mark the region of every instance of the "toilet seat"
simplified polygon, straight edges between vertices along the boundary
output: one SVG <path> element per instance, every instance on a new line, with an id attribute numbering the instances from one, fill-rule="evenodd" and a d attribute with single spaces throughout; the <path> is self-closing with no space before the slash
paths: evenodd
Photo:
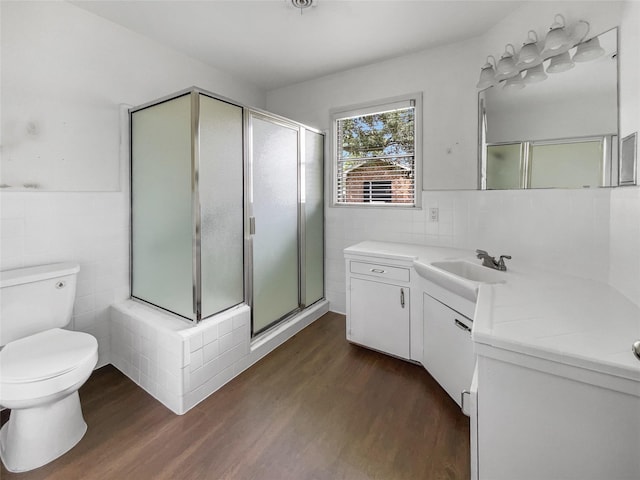
<path id="1" fill-rule="evenodd" d="M 13 401 L 40 398 L 59 393 L 73 386 L 86 377 L 87 369 L 90 373 L 97 362 L 97 340 L 89 334 L 55 328 L 17 340 L 6 345 L 0 352 L 0 404 L 10 403 Z"/>

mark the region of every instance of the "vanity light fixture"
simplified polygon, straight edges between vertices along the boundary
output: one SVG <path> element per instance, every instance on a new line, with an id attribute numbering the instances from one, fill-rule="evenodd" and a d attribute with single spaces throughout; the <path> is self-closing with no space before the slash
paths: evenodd
<path id="1" fill-rule="evenodd" d="M 547 73 L 558 73 L 567 71 L 574 68 L 575 64 L 571 58 L 568 51 L 561 54 L 552 57 L 549 65 L 546 70 Z"/>
<path id="2" fill-rule="evenodd" d="M 481 90 L 494 86 L 501 81 L 508 80 L 517 76 L 512 82 L 505 82 L 503 87 L 508 89 L 517 88 L 522 88 L 527 84 L 541 82 L 547 78 L 543 65 L 546 60 L 551 59 L 546 71 L 548 73 L 557 73 L 566 71 L 574 67 L 576 62 L 582 62 L 597 58 L 603 54 L 604 50 L 600 45 L 597 37 L 584 41 L 590 30 L 590 25 L 587 21 L 579 20 L 577 24 L 570 28 L 566 24 L 564 16 L 557 13 L 544 41 L 544 49 L 540 48 L 537 34 L 535 30 L 528 30 L 527 37 L 520 52 L 516 52 L 515 47 L 510 43 L 505 46 L 505 50 L 498 62 L 493 64 L 489 63 L 491 56 L 487 57 L 487 63 L 482 67 L 479 81 L 476 86 Z M 569 54 L 569 51 L 577 46 L 573 60 Z M 581 23 L 583 28 L 577 28 Z"/>
<path id="3" fill-rule="evenodd" d="M 524 44 L 518 55 L 518 62 L 516 66 L 521 69 L 526 68 L 531 65 L 540 60 L 540 50 L 537 43 L 538 39 L 536 32 L 533 30 L 529 30 L 527 40 Z M 533 39 L 531 35 L 531 34 L 533 34 Z"/>
<path id="4" fill-rule="evenodd" d="M 522 73 L 519 73 L 514 76 L 506 80 L 502 89 L 511 91 L 515 90 L 519 90 L 525 87 L 525 84 L 522 77 Z"/>
<path id="5" fill-rule="evenodd" d="M 537 83 L 543 81 L 548 77 L 544 70 L 544 67 L 542 63 L 539 64 L 525 71 L 525 75 L 523 80 L 525 84 Z"/>
<path id="6" fill-rule="evenodd" d="M 566 24 L 564 16 L 560 14 L 556 14 L 554 18 L 554 22 L 551 26 L 550 29 L 545 38 L 544 46 L 546 51 L 552 52 L 561 50 L 569 47 L 571 40 L 565 25 Z"/>
<path id="7" fill-rule="evenodd" d="M 573 61 L 578 62 L 584 62 L 592 60 L 598 58 L 604 54 L 604 49 L 600 45 L 598 37 L 593 37 L 585 42 L 578 44 L 576 52 L 573 57 Z"/>
<path id="8" fill-rule="evenodd" d="M 484 89 L 492 86 L 497 83 L 496 77 L 495 66 L 496 63 L 495 58 L 491 55 L 489 55 L 485 64 L 481 69 L 480 77 L 476 87 L 480 89 Z M 493 64 L 489 61 L 493 58 Z"/>
<path id="9" fill-rule="evenodd" d="M 496 80 L 502 80 L 507 79 L 516 75 L 519 73 L 519 69 L 517 68 L 516 63 L 514 58 L 516 54 L 515 47 L 510 43 L 505 46 L 505 50 L 503 54 L 497 64 L 496 69 Z M 509 52 L 509 47 L 511 47 L 512 52 Z"/>

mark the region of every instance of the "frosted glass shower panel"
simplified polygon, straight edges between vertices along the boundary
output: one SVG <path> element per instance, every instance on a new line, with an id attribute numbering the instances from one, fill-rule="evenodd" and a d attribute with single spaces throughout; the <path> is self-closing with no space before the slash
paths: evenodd
<path id="1" fill-rule="evenodd" d="M 531 159 L 530 188 L 576 188 L 599 187 L 604 185 L 604 163 L 603 144 L 602 140 L 573 142 L 550 144 L 533 144 L 531 150 Z"/>
<path id="2" fill-rule="evenodd" d="M 207 317 L 242 302 L 244 298 L 243 279 L 243 146 L 242 108 L 204 95 L 200 94 L 200 129 L 199 174 L 201 217 L 201 272 L 202 318 Z"/>
<path id="3" fill-rule="evenodd" d="M 306 306 L 324 298 L 324 258 L 323 183 L 324 135 L 309 130 L 305 130 L 305 145 L 303 161 L 304 169 L 304 189 L 302 203 L 304 210 L 305 239 L 304 252 L 304 271 L 305 278 L 303 296 L 303 304 Z"/>
<path id="4" fill-rule="evenodd" d="M 191 104 L 190 95 L 186 95 L 136 111 L 131 114 L 132 194 L 132 295 L 190 319 L 194 316 L 192 288 L 193 283 L 192 236 L 191 117 Z"/>
<path id="5" fill-rule="evenodd" d="M 522 187 L 524 181 L 523 170 L 522 147 L 520 143 L 513 144 L 491 145 L 487 146 L 487 156 L 486 187 L 488 190 L 501 189 L 517 189 Z"/>
<path id="6" fill-rule="evenodd" d="M 255 234 L 253 238 L 253 300 L 252 305 L 254 334 L 266 328 L 299 307 L 298 224 L 298 140 L 299 130 L 297 126 L 289 126 L 252 113 L 251 119 L 252 207 L 252 214 L 255 219 Z"/>

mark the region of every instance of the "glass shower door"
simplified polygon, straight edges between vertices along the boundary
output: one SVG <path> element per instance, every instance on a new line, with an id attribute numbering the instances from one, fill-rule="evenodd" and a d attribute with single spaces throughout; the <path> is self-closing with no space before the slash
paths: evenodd
<path id="1" fill-rule="evenodd" d="M 298 176 L 298 160 L 299 126 L 253 111 L 248 113 L 250 179 L 249 194 L 249 204 L 251 220 L 250 230 L 252 246 L 253 267 L 252 280 L 252 300 L 253 330 L 254 336 L 298 309 L 300 305 L 299 291 Z"/>

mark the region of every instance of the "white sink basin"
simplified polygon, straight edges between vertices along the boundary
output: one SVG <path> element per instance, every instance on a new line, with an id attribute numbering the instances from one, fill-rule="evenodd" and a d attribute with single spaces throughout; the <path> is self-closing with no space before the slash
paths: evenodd
<path id="1" fill-rule="evenodd" d="M 414 261 L 413 265 L 419 275 L 442 287 L 454 293 L 474 302 L 476 302 L 479 285 L 483 283 L 488 283 L 493 284 L 506 282 L 506 273 L 464 260 L 452 260 L 427 263 L 423 263 L 419 261 Z"/>
<path id="2" fill-rule="evenodd" d="M 461 260 L 459 261 L 451 261 L 431 262 L 432 266 L 466 279 L 482 283 L 505 283 L 505 272 L 497 270 L 467 261 Z"/>

